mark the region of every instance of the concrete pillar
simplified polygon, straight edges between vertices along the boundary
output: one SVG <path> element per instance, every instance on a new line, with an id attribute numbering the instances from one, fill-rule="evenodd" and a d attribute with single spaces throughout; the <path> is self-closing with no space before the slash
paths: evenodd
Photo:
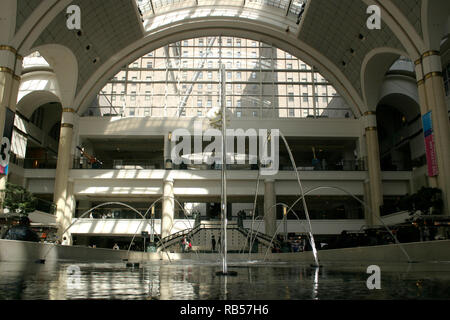
<path id="1" fill-rule="evenodd" d="M 169 133 L 164 135 L 164 168 L 167 169 L 172 169 L 171 156 L 171 152 L 173 144 L 173 143 L 171 140 L 171 133 Z"/>
<path id="2" fill-rule="evenodd" d="M 59 143 L 57 165 L 54 192 L 54 202 L 56 205 L 56 217 L 58 228 L 58 239 L 63 239 L 63 231 L 69 226 L 72 221 L 72 216 L 73 212 L 70 209 L 71 194 L 69 188 L 69 174 L 72 164 L 72 155 L 73 129 L 76 115 L 74 110 L 70 108 L 63 108 Z M 69 233 L 65 234 L 69 239 L 71 238 Z"/>
<path id="3" fill-rule="evenodd" d="M 421 111 L 422 115 L 430 111 L 432 112 L 432 119 L 435 147 L 438 170 L 435 182 L 433 177 L 429 177 L 431 186 L 436 186 L 442 190 L 443 194 L 444 210 L 444 214 L 450 215 L 450 128 L 446 100 L 442 72 L 441 56 L 439 52 L 431 50 L 424 53 L 421 58 L 415 62 L 416 66 L 416 72 L 418 83 L 419 96 L 421 105 Z"/>
<path id="4" fill-rule="evenodd" d="M 425 82 L 423 78 L 422 60 L 418 59 L 415 63 L 416 77 L 418 81 L 417 84 L 418 90 L 418 94 L 420 106 L 421 115 L 423 116 L 424 115 L 430 111 L 429 106 L 427 102 L 427 95 L 425 87 Z M 427 175 L 428 186 L 433 188 L 437 188 L 438 186 L 437 181 L 437 177 L 431 177 Z"/>
<path id="5" fill-rule="evenodd" d="M 264 215 L 265 229 L 265 233 L 272 236 L 276 233 L 277 224 L 276 215 L 276 205 L 275 207 L 276 201 L 275 180 L 269 179 L 265 179 L 264 206 Z"/>
<path id="6" fill-rule="evenodd" d="M 382 181 L 381 176 L 380 159 L 378 138 L 377 131 L 376 116 L 375 112 L 369 112 L 364 113 L 365 129 L 365 135 L 367 159 L 367 167 L 369 180 L 370 196 L 370 205 L 371 211 L 370 216 L 366 217 L 367 224 L 371 226 L 380 224 L 379 220 L 380 214 L 380 207 L 383 203 Z"/>
<path id="7" fill-rule="evenodd" d="M 6 45 L 0 45 L 0 139 L 3 138 L 7 111 L 8 109 L 14 113 L 15 113 L 18 94 L 20 84 L 22 68 L 23 57 L 19 55 L 13 47 Z M 0 190 L 6 190 L 7 175 L 0 175 Z M 8 136 L 10 147 L 12 143 L 12 135 Z M 0 202 L 3 203 L 2 199 L 4 195 L 2 191 L 0 197 Z M 5 155 L 8 154 L 10 150 L 5 150 Z"/>
<path id="8" fill-rule="evenodd" d="M 162 209 L 161 226 L 161 237 L 163 238 L 169 236 L 171 233 L 174 221 L 174 212 L 175 208 L 174 193 L 174 181 L 170 178 L 166 178 L 163 183 L 163 194 L 164 198 L 163 199 Z"/>

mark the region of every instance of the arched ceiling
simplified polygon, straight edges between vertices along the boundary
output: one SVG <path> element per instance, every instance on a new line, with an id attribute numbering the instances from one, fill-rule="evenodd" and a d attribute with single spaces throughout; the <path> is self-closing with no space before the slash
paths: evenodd
<path id="1" fill-rule="evenodd" d="M 297 41 L 297 48 L 304 47 L 317 62 L 319 71 L 333 81 L 339 81 L 335 86 L 344 98 L 351 97 L 350 105 L 357 105 L 362 114 L 367 109 L 367 105 L 361 105 L 365 95 L 361 80 L 364 60 L 368 54 L 378 48 L 392 48 L 393 53 L 406 52 L 405 39 L 402 43 L 396 35 L 409 29 L 416 33 L 410 39 L 416 39 L 423 34 L 423 11 L 429 0 L 309 0 L 299 25 L 298 20 L 302 0 L 137 0 L 104 0 L 100 1 L 84 0 L 75 0 L 70 3 L 81 7 L 82 21 L 82 35 L 78 36 L 76 31 L 68 30 L 66 26 L 66 14 L 64 10 L 56 14 L 47 10 L 44 14 L 50 22 L 44 27 L 28 50 L 48 44 L 58 44 L 69 48 L 77 58 L 79 69 L 75 100 L 87 103 L 85 98 L 77 95 L 87 95 L 86 83 L 91 83 L 106 62 L 117 61 L 122 64 L 130 63 L 136 58 L 136 47 L 151 43 L 152 39 L 148 35 L 160 32 L 175 37 L 185 25 L 191 24 L 191 28 L 197 23 L 207 26 L 209 21 L 211 29 L 220 29 L 220 25 L 214 24 L 221 19 L 236 20 L 236 25 L 245 22 L 249 32 L 258 33 L 260 25 L 272 31 L 283 41 L 284 37 L 279 37 L 283 32 L 292 44 L 293 39 Z M 369 16 L 366 11 L 369 4 L 377 4 L 390 15 L 382 24 L 381 30 L 367 30 L 366 23 Z M 26 23 L 27 17 L 40 8 L 43 2 L 39 0 L 18 0 L 16 30 Z M 45 0 L 45 4 L 52 4 L 54 9 L 58 5 L 67 4 L 69 0 Z M 282 48 L 287 51 L 295 51 L 293 45 Z M 128 48 L 135 53 L 126 60 Z M 311 63 L 311 58 L 297 55 L 301 59 Z M 138 5 L 140 5 L 143 16 L 139 16 Z M 112 70 L 101 74 L 115 74 Z M 392 21 L 397 22 L 398 26 L 392 27 Z M 199 36 L 193 32 L 190 37 Z M 321 71 L 320 65 L 327 67 Z M 401 27 L 399 21 L 405 22 Z"/>

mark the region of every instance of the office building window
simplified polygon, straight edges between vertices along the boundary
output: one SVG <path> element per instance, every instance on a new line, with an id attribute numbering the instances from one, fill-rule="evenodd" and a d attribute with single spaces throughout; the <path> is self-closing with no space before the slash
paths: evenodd
<path id="1" fill-rule="evenodd" d="M 288 92 L 288 101 L 290 102 L 294 102 L 294 93 L 290 92 L 289 94 Z"/>
<path id="2" fill-rule="evenodd" d="M 304 93 L 302 94 L 303 98 L 303 102 L 308 102 L 309 101 L 308 98 L 308 94 L 306 93 Z"/>

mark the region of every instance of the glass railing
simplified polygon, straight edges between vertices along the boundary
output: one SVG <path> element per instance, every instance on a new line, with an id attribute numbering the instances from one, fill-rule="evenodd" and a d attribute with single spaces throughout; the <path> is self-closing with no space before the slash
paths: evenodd
<path id="1" fill-rule="evenodd" d="M 355 118 L 353 112 L 348 108 L 343 107 L 339 108 L 319 107 L 305 107 L 301 108 L 285 107 L 270 108 L 266 107 L 235 107 L 228 107 L 232 119 L 299 119 L 299 118 L 318 119 L 328 118 L 335 119 L 342 119 L 346 118 L 351 119 Z M 178 106 L 156 107 L 137 107 L 130 106 L 126 108 L 119 106 L 107 106 L 91 107 L 82 115 L 85 117 L 133 117 L 137 118 L 148 117 L 158 118 L 163 117 L 178 117 L 180 111 Z M 200 107 L 196 108 L 188 107 L 181 112 L 181 118 L 205 117 L 210 108 Z"/>
<path id="2" fill-rule="evenodd" d="M 26 158 L 24 159 L 15 157 L 11 157 L 11 158 L 10 162 L 16 165 L 25 169 L 56 169 L 57 165 L 57 159 L 53 159 L 31 158 Z"/>
<path id="3" fill-rule="evenodd" d="M 101 160 L 93 161 L 83 158 L 75 158 L 73 164 L 73 169 L 88 169 L 121 170 L 139 170 L 160 169 L 164 169 L 163 161 L 154 160 L 148 159 L 119 159 Z"/>
<path id="4" fill-rule="evenodd" d="M 96 162 L 78 158 L 74 160 L 73 169 L 90 169 L 113 170 L 148 170 L 152 169 L 191 170 L 221 170 L 221 164 L 191 164 L 183 163 L 178 165 L 168 162 L 165 167 L 162 161 L 143 159 L 130 159 L 100 160 Z M 335 162 L 331 161 L 322 160 L 318 161 L 296 161 L 297 169 L 304 171 L 365 171 L 364 161 L 360 160 L 344 160 Z M 258 164 L 227 164 L 227 170 L 258 170 Z M 280 164 L 279 169 L 281 171 L 289 171 L 293 170 L 291 165 Z"/>

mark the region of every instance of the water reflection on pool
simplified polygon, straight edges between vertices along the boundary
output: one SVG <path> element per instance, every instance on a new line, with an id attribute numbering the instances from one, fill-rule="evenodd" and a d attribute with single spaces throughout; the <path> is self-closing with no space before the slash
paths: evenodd
<path id="1" fill-rule="evenodd" d="M 248 300 L 353 299 L 450 299 L 450 263 L 404 264 L 381 266 L 381 290 L 368 290 L 366 283 L 369 276 L 366 264 L 344 265 L 325 265 L 319 269 L 307 265 L 287 263 L 252 263 L 230 264 L 229 269 L 239 273 L 234 277 L 219 277 L 214 274 L 221 268 L 220 264 L 202 263 L 195 261 L 165 262 L 161 261 L 142 264 L 137 268 L 127 268 L 125 263 L 95 263 L 47 262 L 46 265 L 0 262 L 0 299 L 22 299 L 26 300 L 41 299 L 47 300 L 86 299 L 149 299 L 174 300 Z"/>

